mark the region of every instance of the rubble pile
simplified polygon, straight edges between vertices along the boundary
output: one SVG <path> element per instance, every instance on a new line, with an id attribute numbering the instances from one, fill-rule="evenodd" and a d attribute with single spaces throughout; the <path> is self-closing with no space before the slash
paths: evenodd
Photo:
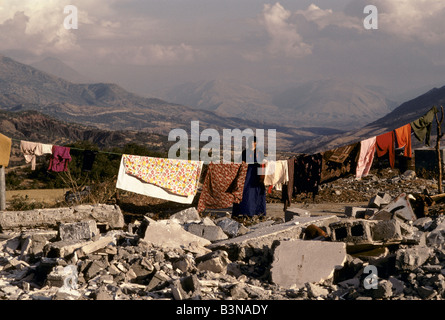
<path id="1" fill-rule="evenodd" d="M 379 192 L 376 187 L 363 207 L 346 206 L 343 215 L 312 215 L 309 211 L 290 207 L 283 214 L 283 220 L 268 220 L 247 226 L 231 218 L 230 213 L 218 212 L 201 217 L 194 207 L 182 210 L 165 219 L 154 220 L 147 215 L 126 225 L 118 205 L 79 206 L 70 208 L 42 209 L 20 212 L 0 212 L 0 299 L 11 300 L 265 300 L 351 300 L 374 299 L 401 300 L 441 300 L 445 298 L 445 217 L 432 209 L 439 197 L 420 193 L 400 192 L 395 196 L 386 192 Z"/>

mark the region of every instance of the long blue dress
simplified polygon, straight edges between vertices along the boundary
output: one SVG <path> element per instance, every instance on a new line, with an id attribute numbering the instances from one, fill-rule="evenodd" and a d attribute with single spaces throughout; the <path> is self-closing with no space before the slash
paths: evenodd
<path id="1" fill-rule="evenodd" d="M 239 204 L 233 203 L 232 216 L 238 216 L 242 215 L 252 217 L 256 215 L 266 215 L 266 192 L 265 187 L 260 178 L 258 171 L 261 165 L 257 161 L 256 152 L 251 152 L 251 156 L 248 155 L 245 149 L 242 154 L 242 160 L 248 163 L 248 167 L 243 192 L 243 196 L 242 200 Z M 263 156 L 260 153 L 259 157 L 261 160 Z"/>

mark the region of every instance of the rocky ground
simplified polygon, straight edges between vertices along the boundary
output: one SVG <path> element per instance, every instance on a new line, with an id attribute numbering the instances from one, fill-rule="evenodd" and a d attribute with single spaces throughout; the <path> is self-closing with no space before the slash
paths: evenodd
<path id="1" fill-rule="evenodd" d="M 443 300 L 445 296 L 445 218 L 443 214 L 445 206 L 439 200 L 429 205 L 426 215 L 406 223 L 418 241 L 399 241 L 394 244 L 377 248 L 378 253 L 372 255 L 347 253 L 343 267 L 337 268 L 330 279 L 306 284 L 300 287 L 282 287 L 274 282 L 270 271 L 274 260 L 273 247 L 245 250 L 244 254 L 234 258 L 224 250 L 210 249 L 204 244 L 169 246 L 161 245 L 147 236 L 149 227 L 164 221 L 172 221 L 175 212 L 184 212 L 185 207 L 158 202 L 129 202 L 125 195 L 121 195 L 119 203 L 125 218 L 125 225 L 121 228 L 103 228 L 100 224 L 87 226 L 88 234 L 76 239 L 63 238 L 62 228 L 73 224 L 59 224 L 58 228 L 5 230 L 0 233 L 0 299 L 7 300 L 369 300 L 377 299 L 390 300 Z M 314 201 L 311 196 L 300 196 L 294 199 L 293 207 L 321 206 L 325 215 L 333 214 L 342 219 L 354 219 L 341 212 L 329 212 L 329 207 L 335 204 L 366 203 L 378 193 L 388 193 L 393 199 L 402 193 L 423 194 L 427 191 L 430 196 L 437 194 L 437 180 L 417 178 L 414 173 L 388 170 L 374 171 L 365 179 L 359 180 L 349 177 L 324 184 Z M 230 214 L 222 210 L 179 222 L 180 227 L 190 233 L 200 225 L 213 229 L 211 236 L 201 238 L 213 244 L 226 239 L 234 239 L 263 226 L 285 224 L 283 211 L 276 210 L 264 219 L 237 221 L 231 219 Z M 372 290 L 364 288 L 364 281 L 367 275 L 363 269 L 370 264 L 378 267 L 378 289 Z M 268 195 L 268 204 L 279 208 L 281 193 L 274 191 Z M 74 246 L 63 254 L 53 248 L 66 240 Z M 221 225 L 222 220 L 231 222 L 231 227 L 226 228 Z"/>

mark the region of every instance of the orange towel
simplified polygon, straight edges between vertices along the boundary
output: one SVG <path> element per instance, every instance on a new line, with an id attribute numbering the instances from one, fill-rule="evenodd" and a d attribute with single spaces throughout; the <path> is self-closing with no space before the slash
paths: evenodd
<path id="1" fill-rule="evenodd" d="M 395 141 L 395 137 L 394 131 L 391 131 L 384 134 L 377 136 L 376 141 L 376 145 L 377 157 L 381 157 L 389 153 L 389 160 L 391 168 L 394 168 L 395 162 L 395 149 L 394 145 Z"/>
<path id="2" fill-rule="evenodd" d="M 404 155 L 406 157 L 412 158 L 411 135 L 411 124 L 407 124 L 407 125 L 401 127 L 395 130 L 396 139 L 398 147 L 401 148 L 405 146 Z"/>

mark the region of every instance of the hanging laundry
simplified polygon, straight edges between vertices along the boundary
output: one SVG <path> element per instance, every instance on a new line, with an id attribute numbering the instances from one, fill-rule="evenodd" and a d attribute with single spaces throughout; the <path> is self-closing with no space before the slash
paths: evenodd
<path id="1" fill-rule="evenodd" d="M 395 136 L 394 131 L 390 131 L 388 132 L 383 134 L 376 137 L 376 145 L 377 157 L 382 157 L 386 155 L 388 155 L 389 160 L 391 169 L 392 168 L 394 168 L 395 164 Z"/>
<path id="2" fill-rule="evenodd" d="M 26 163 L 31 163 L 31 169 L 35 171 L 36 163 L 36 156 L 40 156 L 44 154 L 51 154 L 53 145 L 26 141 L 21 140 L 20 145 L 20 149 L 24 156 Z"/>
<path id="3" fill-rule="evenodd" d="M 143 181 L 136 177 L 126 173 L 124 157 L 122 155 L 121 160 L 116 184 L 116 188 L 146 196 L 173 202 L 184 204 L 192 204 L 195 196 L 194 194 L 189 196 L 180 196 L 172 193 L 164 189 L 153 184 L 147 183 Z"/>
<path id="4" fill-rule="evenodd" d="M 49 168 L 48 166 L 48 171 L 59 172 L 63 172 L 68 170 L 68 166 L 69 162 L 71 162 L 72 159 L 70 155 L 70 148 L 68 147 L 58 146 L 54 145 L 52 148 L 52 155 L 50 159 Z"/>
<path id="5" fill-rule="evenodd" d="M 399 128 L 395 129 L 395 135 L 398 149 L 399 148 L 403 148 L 404 146 L 404 156 L 407 157 L 411 158 L 412 157 L 412 153 L 411 132 L 411 124 L 407 124 Z"/>
<path id="6" fill-rule="evenodd" d="M 172 193 L 183 196 L 195 195 L 196 193 L 198 181 L 201 173 L 202 163 L 198 161 L 180 160 L 139 156 L 127 155 L 123 155 L 126 173 L 134 176 L 145 182 L 150 183 L 165 189 Z"/>
<path id="7" fill-rule="evenodd" d="M 288 160 L 279 160 L 277 161 L 267 161 L 265 167 L 265 171 L 264 186 L 270 186 L 275 187 L 276 190 L 281 191 L 282 189 L 282 185 L 287 184 L 289 180 L 288 167 Z"/>
<path id="8" fill-rule="evenodd" d="M 359 143 L 354 143 L 349 145 L 340 147 L 332 150 L 327 151 L 322 153 L 322 171 L 321 176 L 320 183 L 328 182 L 353 173 L 355 174 L 355 170 L 357 165 L 359 149 L 360 147 Z"/>
<path id="9" fill-rule="evenodd" d="M 88 150 L 84 150 L 83 154 L 83 158 L 82 171 L 86 172 L 90 172 L 92 169 L 95 159 L 96 156 L 98 152 L 96 151 Z"/>
<path id="10" fill-rule="evenodd" d="M 291 206 L 291 201 L 293 196 L 294 182 L 294 175 L 295 157 L 290 157 L 292 158 L 287 159 L 288 173 L 288 183 L 283 185 L 282 190 L 282 196 L 281 200 L 284 204 L 284 212 L 287 208 L 287 207 Z"/>
<path id="11" fill-rule="evenodd" d="M 11 149 L 12 143 L 12 139 L 2 134 L 0 134 L 0 166 L 8 167 L 10 158 Z"/>
<path id="12" fill-rule="evenodd" d="M 356 178 L 360 179 L 361 178 L 368 175 L 372 165 L 376 148 L 376 137 L 371 137 L 360 142 L 360 151 L 359 158 L 357 163 L 356 172 Z"/>
<path id="13" fill-rule="evenodd" d="M 198 202 L 198 212 L 203 212 L 206 208 L 215 209 L 227 208 L 233 205 L 233 203 L 240 203 L 242 200 L 245 181 L 248 167 L 248 163 L 240 163 L 242 164 L 233 163 L 221 164 L 209 163 L 207 171 L 203 185 L 203 189 Z"/>
<path id="14" fill-rule="evenodd" d="M 419 141 L 424 143 L 426 146 L 430 146 L 430 139 L 431 135 L 432 123 L 438 110 L 436 106 L 433 106 L 425 115 L 418 119 L 410 123 L 413 130 L 415 136 Z"/>
<path id="15" fill-rule="evenodd" d="M 296 194 L 305 193 L 312 193 L 314 199 L 318 192 L 321 178 L 322 166 L 322 153 L 318 153 L 313 155 L 305 155 L 297 157 L 295 161 L 294 174 L 294 189 Z"/>

